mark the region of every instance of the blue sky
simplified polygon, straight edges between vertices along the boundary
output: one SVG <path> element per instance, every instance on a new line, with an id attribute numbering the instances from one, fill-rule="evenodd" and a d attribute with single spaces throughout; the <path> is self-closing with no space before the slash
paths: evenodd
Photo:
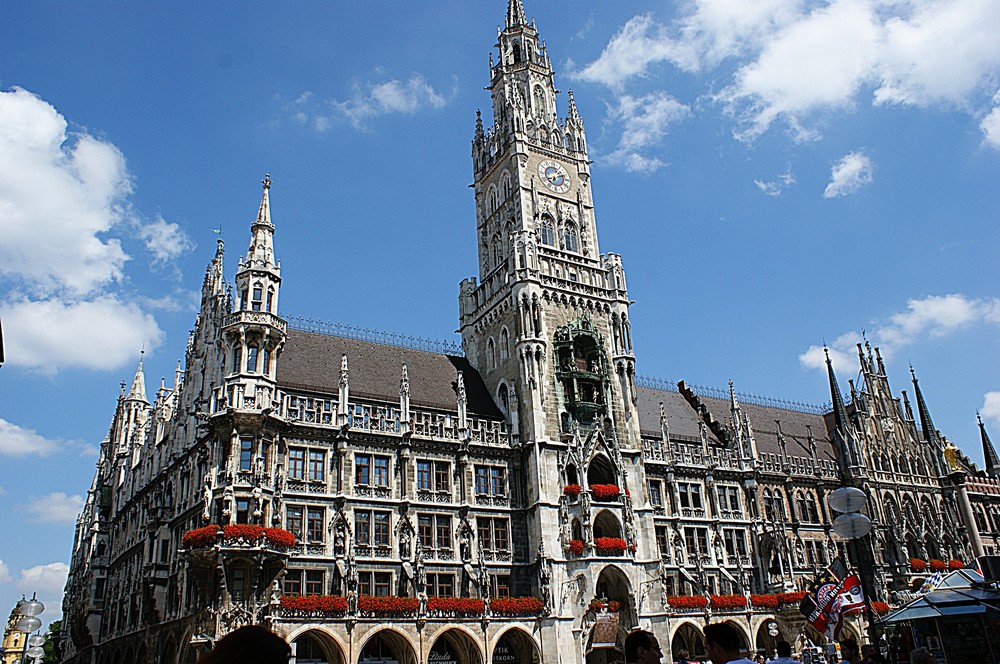
<path id="1" fill-rule="evenodd" d="M 458 282 L 477 271 L 470 147 L 477 107 L 488 116 L 487 59 L 507 3 L 446 0 L 432 3 L 71 3 L 5 2 L 0 20 L 0 219 L 5 259 L 0 265 L 0 308 L 8 361 L 0 371 L 0 516 L 0 608 L 34 589 L 50 602 L 45 617 L 55 618 L 76 513 L 92 475 L 97 446 L 107 431 L 121 380 L 130 379 L 143 346 L 149 394 L 182 358 L 204 272 L 221 227 L 230 278 L 247 243 L 264 173 L 271 172 L 276 251 L 283 265 L 282 313 L 439 339 L 455 339 Z M 561 91 L 573 90 L 588 131 L 601 248 L 622 254 L 633 299 L 632 326 L 640 374 L 722 388 L 730 378 L 742 392 L 817 403 L 830 398 L 816 357 L 824 340 L 831 345 L 843 387 L 858 372 L 854 345 L 863 331 L 883 352 L 895 390 L 911 390 L 907 366 L 913 363 L 939 429 L 980 460 L 976 409 L 1000 441 L 1000 296 L 995 265 L 1000 236 L 1000 6 L 993 0 L 808 0 L 528 3 L 548 47 Z"/>

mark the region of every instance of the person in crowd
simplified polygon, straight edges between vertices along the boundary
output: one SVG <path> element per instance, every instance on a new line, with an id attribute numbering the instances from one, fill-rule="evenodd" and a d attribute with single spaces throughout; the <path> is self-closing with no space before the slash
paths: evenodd
<path id="1" fill-rule="evenodd" d="M 656 637 L 651 632 L 644 630 L 635 630 L 626 637 L 624 644 L 625 657 L 627 664 L 660 664 L 662 660 L 662 653 Z"/>
<path id="2" fill-rule="evenodd" d="M 885 660 L 875 647 L 873 644 L 865 644 L 861 647 L 862 663 L 865 664 L 884 664 Z"/>
<path id="3" fill-rule="evenodd" d="M 776 657 L 768 661 L 768 664 L 792 664 L 796 661 L 791 658 L 791 646 L 787 641 L 781 640 L 776 645 Z"/>
<path id="4" fill-rule="evenodd" d="M 740 651 L 743 641 L 737 629 L 728 623 L 713 623 L 705 626 L 704 631 L 707 652 L 713 664 L 754 664 L 751 660 L 741 656 Z"/>
<path id="5" fill-rule="evenodd" d="M 689 651 L 685 649 L 678 649 L 676 664 L 689 664 L 690 656 Z"/>
<path id="6" fill-rule="evenodd" d="M 197 664 L 288 664 L 291 654 L 291 647 L 282 638 L 262 627 L 250 625 L 239 628 L 228 634 L 218 641 L 213 649 L 203 655 L 197 660 Z"/>
<path id="7" fill-rule="evenodd" d="M 861 657 L 857 641 L 853 639 L 847 639 L 840 642 L 841 653 L 842 661 L 852 664 L 861 664 Z"/>

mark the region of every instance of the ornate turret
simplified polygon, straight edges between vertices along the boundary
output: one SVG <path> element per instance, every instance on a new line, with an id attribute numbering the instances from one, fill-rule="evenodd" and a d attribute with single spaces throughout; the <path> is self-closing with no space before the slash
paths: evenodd
<path id="1" fill-rule="evenodd" d="M 976 415 L 980 430 L 984 456 L 986 471 L 989 476 L 995 478 L 1000 478 L 1000 460 L 987 432 L 981 417 L 978 411 Z"/>
<path id="2" fill-rule="evenodd" d="M 924 440 L 930 446 L 932 456 L 938 472 L 942 475 L 947 474 L 947 469 L 943 460 L 944 445 L 940 435 L 934 425 L 927 405 L 919 385 L 914 368 L 910 365 L 910 371 L 914 389 L 914 394 L 917 404 L 917 408 Z"/>
<path id="3" fill-rule="evenodd" d="M 858 462 L 853 443 L 853 427 L 848 417 L 834 369 L 829 354 L 828 349 L 824 344 L 824 352 L 827 366 L 833 409 L 836 442 L 841 470 L 849 479 L 857 471 Z"/>

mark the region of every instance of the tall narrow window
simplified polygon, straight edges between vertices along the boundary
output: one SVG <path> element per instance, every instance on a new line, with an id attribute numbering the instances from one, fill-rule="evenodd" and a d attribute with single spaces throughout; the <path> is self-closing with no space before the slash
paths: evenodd
<path id="1" fill-rule="evenodd" d="M 554 228 L 551 218 L 545 217 L 542 221 L 540 228 L 540 243 L 547 246 L 555 246 L 555 237 Z"/>
<path id="2" fill-rule="evenodd" d="M 251 309 L 254 311 L 260 311 L 262 307 L 262 301 L 263 293 L 261 283 L 254 284 L 252 294 Z"/>
<path id="3" fill-rule="evenodd" d="M 252 345 L 248 347 L 246 367 L 246 372 L 257 372 L 258 350 L 257 346 Z"/>
<path id="4" fill-rule="evenodd" d="M 251 470 L 252 464 L 252 460 L 253 442 L 251 438 L 242 438 L 240 441 L 240 452 L 239 469 L 242 471 L 247 471 Z"/>
<path id="5" fill-rule="evenodd" d="M 324 470 L 325 454 L 323 451 L 315 450 L 309 450 L 309 480 L 314 481 L 324 481 Z"/>
<path id="6" fill-rule="evenodd" d="M 274 288 L 268 288 L 266 299 L 265 308 L 266 312 L 272 312 L 273 303 L 274 295 Z"/>
<path id="7" fill-rule="evenodd" d="M 290 448 L 288 454 L 288 471 L 290 479 L 301 480 L 305 478 L 305 458 L 306 450 L 299 448 Z"/>
<path id="8" fill-rule="evenodd" d="M 565 248 L 567 251 L 578 252 L 578 241 L 576 228 L 571 224 L 567 224 L 565 231 Z"/>
<path id="9" fill-rule="evenodd" d="M 306 526 L 308 542 L 323 542 L 324 538 L 324 508 L 308 508 L 307 513 L 307 522 Z"/>
<path id="10" fill-rule="evenodd" d="M 499 357 L 502 362 L 509 357 L 509 336 L 507 328 L 505 327 L 501 330 L 500 339 Z"/>
<path id="11" fill-rule="evenodd" d="M 371 455 L 357 455 L 355 458 L 355 483 L 359 485 L 369 485 L 371 482 Z"/>
<path id="12" fill-rule="evenodd" d="M 286 509 L 286 529 L 294 535 L 298 541 L 303 539 L 303 507 L 289 506 Z"/>
<path id="13" fill-rule="evenodd" d="M 389 457 L 374 457 L 373 471 L 374 470 L 373 476 L 374 484 L 377 486 L 388 486 L 389 482 Z"/>

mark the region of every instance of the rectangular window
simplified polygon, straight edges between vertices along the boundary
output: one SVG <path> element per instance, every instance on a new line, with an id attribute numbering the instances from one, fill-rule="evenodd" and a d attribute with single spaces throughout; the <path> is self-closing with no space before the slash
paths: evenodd
<path id="1" fill-rule="evenodd" d="M 450 464 L 443 462 L 435 462 L 434 467 L 434 485 L 436 491 L 448 491 L 450 487 Z"/>
<path id="2" fill-rule="evenodd" d="M 391 573 L 385 572 L 376 572 L 374 575 L 374 596 L 387 596 L 390 594 L 391 578 Z"/>
<path id="3" fill-rule="evenodd" d="M 477 466 L 475 469 L 475 490 L 477 494 L 487 494 L 489 485 L 489 471 L 488 467 L 482 466 Z"/>
<path id="4" fill-rule="evenodd" d="M 387 512 L 375 512 L 373 515 L 373 545 L 387 547 L 389 546 L 390 514 Z"/>
<path id="5" fill-rule="evenodd" d="M 680 505 L 682 508 L 701 509 L 702 507 L 701 487 L 699 484 L 685 483 L 678 483 L 678 489 L 680 497 Z"/>
<path id="6" fill-rule="evenodd" d="M 249 499 L 241 498 L 236 499 L 236 523 L 245 524 L 249 523 Z"/>
<path id="7" fill-rule="evenodd" d="M 655 506 L 663 506 L 662 483 L 658 480 L 650 480 L 648 485 L 649 491 L 650 503 Z"/>
<path id="8" fill-rule="evenodd" d="M 307 513 L 307 539 L 311 542 L 324 542 L 324 508 L 308 508 Z"/>
<path id="9" fill-rule="evenodd" d="M 389 457 L 377 456 L 373 460 L 373 481 L 374 485 L 384 487 L 389 486 Z"/>
<path id="10" fill-rule="evenodd" d="M 305 595 L 320 595 L 324 594 L 324 586 L 323 577 L 324 575 L 322 570 L 307 570 L 305 574 Z"/>
<path id="11" fill-rule="evenodd" d="M 252 293 L 252 311 L 260 311 L 261 307 L 262 293 L 262 288 L 259 286 L 254 286 Z"/>
<path id="12" fill-rule="evenodd" d="M 258 348 L 255 346 L 248 346 L 247 351 L 247 356 L 246 371 L 251 373 L 256 372 L 258 359 Z"/>
<path id="13" fill-rule="evenodd" d="M 418 538 L 421 545 L 424 549 L 433 549 L 434 528 L 432 515 L 422 514 L 418 516 Z"/>
<path id="14" fill-rule="evenodd" d="M 729 556 L 747 556 L 747 548 L 745 532 L 743 530 L 731 529 L 723 529 L 726 551 Z"/>
<path id="15" fill-rule="evenodd" d="M 452 548 L 451 517 L 447 515 L 436 515 L 436 538 L 438 548 L 447 550 Z"/>
<path id="16" fill-rule="evenodd" d="M 242 471 L 250 471 L 252 467 L 253 440 L 249 438 L 240 438 L 240 450 L 239 469 Z"/>
<path id="17" fill-rule="evenodd" d="M 302 540 L 302 508 L 289 505 L 285 510 L 285 530 L 296 536 L 295 539 Z"/>
<path id="18" fill-rule="evenodd" d="M 511 597 L 510 586 L 510 575 L 493 575 L 492 580 L 494 593 L 494 597 Z"/>
<path id="19" fill-rule="evenodd" d="M 359 485 L 369 485 L 371 482 L 371 455 L 355 455 L 355 483 Z"/>
<path id="20" fill-rule="evenodd" d="M 499 466 L 475 466 L 475 490 L 477 494 L 495 496 L 507 496 L 506 468 Z"/>
<path id="21" fill-rule="evenodd" d="M 421 461 L 417 460 L 417 489 L 423 491 L 432 491 L 432 463 L 429 461 Z"/>
<path id="22" fill-rule="evenodd" d="M 685 541 L 688 554 L 706 556 L 708 555 L 708 537 L 706 528 L 685 527 Z"/>
<path id="23" fill-rule="evenodd" d="M 736 511 L 740 510 L 739 490 L 737 487 L 720 485 L 716 487 L 719 503 L 720 510 Z"/>
<path id="24" fill-rule="evenodd" d="M 288 470 L 290 479 L 301 480 L 305 479 L 305 458 L 306 450 L 299 448 L 290 448 L 288 455 Z"/>
<path id="25" fill-rule="evenodd" d="M 450 574 L 427 574 L 427 591 L 429 595 L 441 597 L 450 597 L 454 596 L 454 577 Z"/>
<path id="26" fill-rule="evenodd" d="M 314 481 L 324 481 L 324 476 L 325 454 L 323 451 L 315 450 L 309 450 L 309 480 Z"/>
<path id="27" fill-rule="evenodd" d="M 359 594 L 363 595 L 382 596 L 388 596 L 392 580 L 392 574 L 389 572 L 362 572 L 358 574 L 359 586 Z"/>
<path id="28" fill-rule="evenodd" d="M 669 529 L 665 526 L 655 526 L 655 535 L 658 551 L 661 556 L 669 552 Z"/>
<path id="29" fill-rule="evenodd" d="M 284 594 L 293 595 L 298 595 L 302 594 L 302 570 L 288 570 L 283 580 L 283 590 Z"/>
<path id="30" fill-rule="evenodd" d="M 359 545 L 369 545 L 371 542 L 371 512 L 367 511 L 357 511 L 355 514 L 355 542 Z"/>
<path id="31" fill-rule="evenodd" d="M 509 520 L 506 518 L 499 518 L 477 517 L 477 529 L 480 545 L 484 551 L 492 553 L 509 552 L 510 548 L 509 537 Z"/>

